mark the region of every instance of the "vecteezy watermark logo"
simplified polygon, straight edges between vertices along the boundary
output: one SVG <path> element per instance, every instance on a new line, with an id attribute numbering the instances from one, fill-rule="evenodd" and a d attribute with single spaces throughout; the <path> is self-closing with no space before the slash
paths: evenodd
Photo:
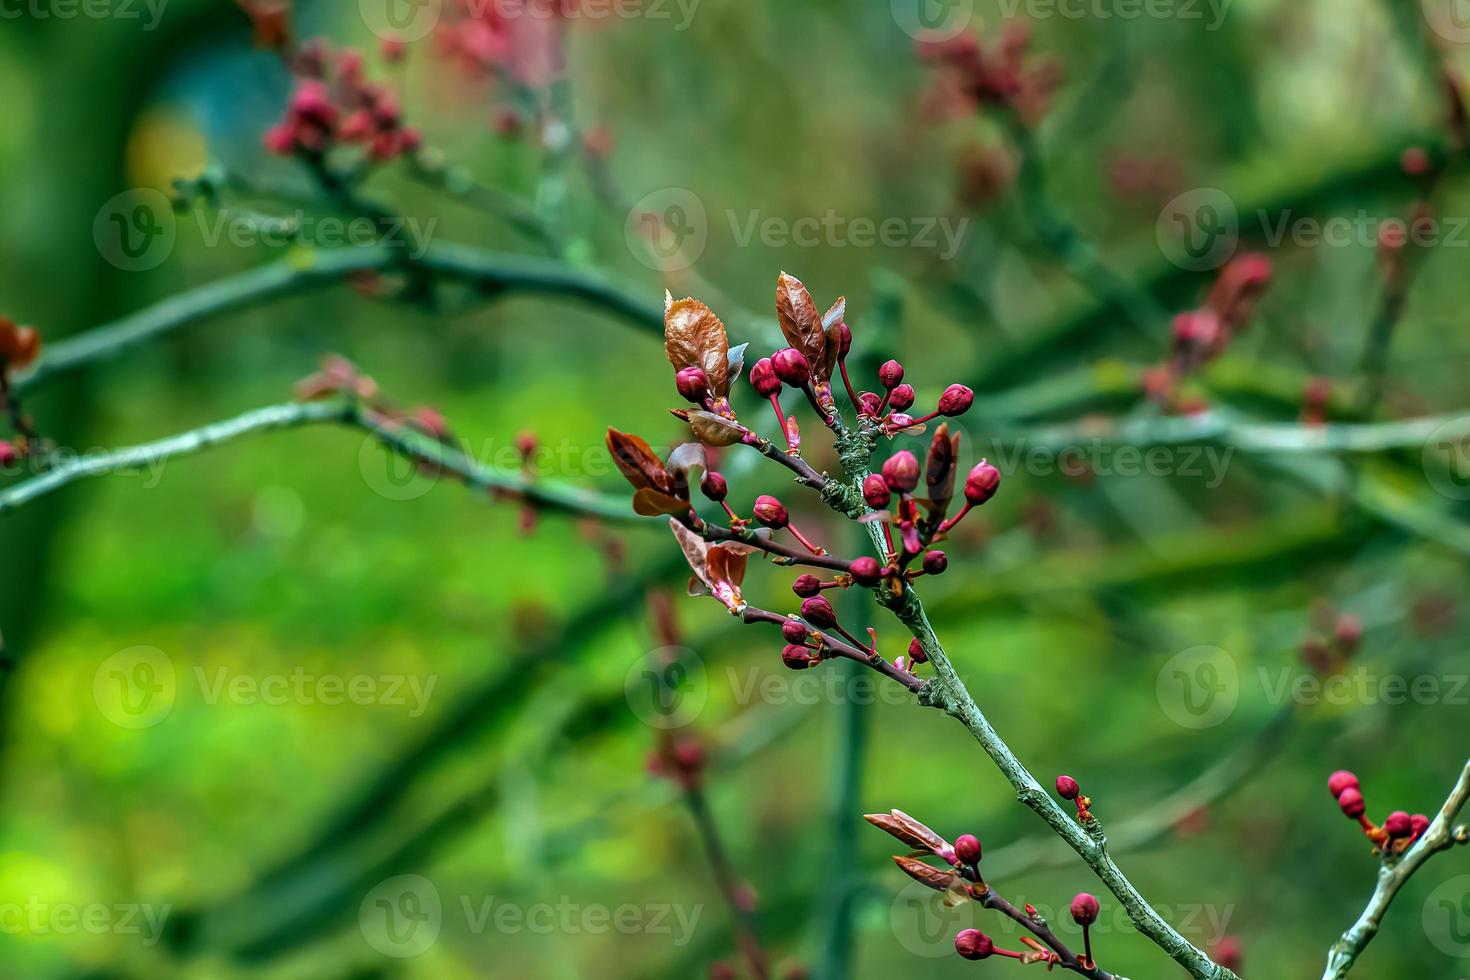
<path id="1" fill-rule="evenodd" d="M 48 902 L 35 895 L 22 902 L 0 902 L 0 934 L 39 936 L 54 935 L 67 936 L 82 933 L 98 935 L 140 936 L 142 946 L 153 947 L 160 941 L 165 924 L 172 910 L 172 905 L 122 904 Z"/>
<path id="2" fill-rule="evenodd" d="M 1433 488 L 1442 495 L 1452 500 L 1470 500 L 1470 416 L 1462 416 L 1447 421 L 1436 428 L 1426 441 L 1422 454 L 1422 464 L 1427 478 Z"/>
<path id="3" fill-rule="evenodd" d="M 0 4 L 0 19 L 71 20 L 82 18 L 97 20 L 110 19 L 124 21 L 131 20 L 142 21 L 142 31 L 151 32 L 157 28 L 169 0 L 3 0 Z"/>
<path id="4" fill-rule="evenodd" d="M 1422 7 L 1425 18 L 1436 34 L 1453 43 L 1470 43 L 1470 0 L 1422 0 Z"/>
<path id="5" fill-rule="evenodd" d="M 1180 268 L 1191 271 L 1206 271 L 1221 267 L 1234 253 L 1240 237 L 1239 215 L 1233 200 L 1221 190 L 1213 188 L 1197 188 L 1178 195 L 1164 206 L 1156 223 L 1156 240 L 1165 257 Z"/>
<path id="6" fill-rule="evenodd" d="M 1012 20 L 1023 14 L 1029 21 L 1057 18 L 1076 20 L 1135 20 L 1139 19 L 1193 21 L 1206 22 L 1204 30 L 1214 32 L 1224 24 L 1233 0 L 999 0 L 1000 11 L 1006 20 Z"/>
<path id="7" fill-rule="evenodd" d="M 159 649 L 148 646 L 136 646 L 118 652 L 109 657 L 98 667 L 93 678 L 93 698 L 100 712 L 109 720 L 121 727 L 132 729 L 144 729 L 158 724 L 169 715 L 175 702 L 177 690 L 177 679 L 172 660 Z"/>
<path id="8" fill-rule="evenodd" d="M 624 688 L 626 700 L 636 717 L 655 729 L 666 730 L 684 727 L 694 721 L 703 710 L 708 698 L 707 672 L 699 655 L 693 650 L 678 646 L 658 648 L 635 660 L 625 676 Z"/>
<path id="9" fill-rule="evenodd" d="M 409 42 L 418 41 L 432 32 L 440 21 L 442 10 L 442 0 L 359 0 L 358 6 L 360 15 L 366 27 L 381 39 Z"/>
<path id="10" fill-rule="evenodd" d="M 630 252 L 645 266 L 660 272 L 678 272 L 692 267 L 702 255 L 708 243 L 709 229 L 708 215 L 702 200 L 690 190 L 682 188 L 665 188 L 648 193 L 632 206 L 625 222 L 625 239 Z"/>
<path id="11" fill-rule="evenodd" d="M 1470 875 L 1461 875 L 1446 881 L 1434 889 L 1425 901 L 1422 916 L 1422 924 L 1431 943 L 1441 952 L 1456 958 L 1470 957 Z"/>
<path id="12" fill-rule="evenodd" d="M 176 220 L 170 200 L 159 191 L 147 188 L 136 188 L 117 194 L 102 206 L 94 220 L 93 229 L 94 242 L 101 256 L 115 267 L 128 272 L 147 271 L 158 267 L 172 254 L 177 238 Z"/>
<path id="13" fill-rule="evenodd" d="M 440 893 L 431 881 L 419 875 L 400 875 L 381 882 L 364 897 L 359 910 L 359 926 L 364 938 L 373 949 L 384 955 L 396 958 L 410 958 L 424 954 L 436 941 L 442 928 L 443 914 Z"/>
<path id="14" fill-rule="evenodd" d="M 890 0 L 891 13 L 898 27 L 911 37 L 929 41 L 944 41 L 956 37 L 968 27 L 974 16 L 974 0 Z"/>
<path id="15" fill-rule="evenodd" d="M 954 935 L 972 924 L 973 915 L 969 902 L 955 904 L 947 900 L 947 895 L 911 880 L 894 898 L 889 911 L 890 926 L 900 945 L 911 954 L 930 959 L 954 955 Z"/>
<path id="16" fill-rule="evenodd" d="M 1211 646 L 1197 646 L 1174 655 L 1160 669 L 1156 683 L 1156 696 L 1165 715 L 1181 727 L 1196 729 L 1210 728 L 1222 723 L 1233 713 L 1239 698 L 1240 686 L 1238 669 L 1234 658 L 1222 648 Z"/>

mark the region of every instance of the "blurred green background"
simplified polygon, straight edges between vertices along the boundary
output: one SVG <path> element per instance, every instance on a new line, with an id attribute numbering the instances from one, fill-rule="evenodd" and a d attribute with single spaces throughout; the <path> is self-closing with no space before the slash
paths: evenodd
<path id="1" fill-rule="evenodd" d="M 645 594 L 685 583 L 668 534 L 543 516 L 524 534 L 514 505 L 418 476 L 359 433 L 330 427 L 259 436 L 146 473 L 79 484 L 0 519 L 5 650 L 19 665 L 5 693 L 0 802 L 0 973 L 7 977 L 248 978 L 685 977 L 734 955 L 728 916 L 674 788 L 645 771 L 657 735 L 624 692 L 653 646 Z M 990 718 L 1041 780 L 1075 774 L 1109 827 L 1160 817 L 1163 833 L 1117 857 L 1143 891 L 1199 946 L 1238 937 L 1249 977 L 1310 977 L 1371 893 L 1376 862 L 1322 787 L 1344 765 L 1363 777 L 1371 814 L 1436 807 L 1466 759 L 1464 502 L 1435 492 L 1417 450 L 1302 461 L 1309 481 L 1240 452 L 1217 487 L 1193 475 L 1068 477 L 1010 467 L 1000 495 L 950 546 L 951 570 L 924 590 L 939 631 Z M 992 118 L 933 121 L 917 110 L 931 75 L 915 55 L 903 4 L 833 0 L 708 1 L 568 24 L 566 94 L 576 133 L 608 132 L 607 188 L 571 163 L 555 258 L 656 307 L 665 287 L 706 300 L 753 350 L 769 350 L 776 273 L 800 275 L 823 305 L 845 293 L 858 348 L 875 339 L 903 359 L 925 405 L 953 380 L 975 385 L 965 453 L 1088 413 L 1149 416 L 1136 373 L 1164 357 L 1165 318 L 1140 331 L 1119 305 L 1077 281 L 1036 230 L 1037 200 L 1010 191 L 974 210 L 955 195 L 967 150 L 1008 145 Z M 1277 277 L 1249 332 L 1194 385 L 1209 402 L 1264 420 L 1295 421 L 1308 377 L 1333 379 L 1337 418 L 1350 418 L 1362 343 L 1382 299 L 1373 246 L 1269 246 L 1249 218 L 1406 215 L 1416 192 L 1397 166 L 1404 148 L 1445 144 L 1432 39 L 1468 68 L 1470 55 L 1423 24 L 1437 5 L 1377 0 L 1237 0 L 1187 16 L 1063 16 L 1047 5 L 961 4 L 988 39 L 1015 18 L 1031 21 L 1033 56 L 1056 62 L 1063 77 L 1037 133 L 1048 201 L 1166 314 L 1197 306 L 1212 276 L 1171 265 L 1155 231 L 1164 203 L 1193 187 L 1222 188 L 1246 217 L 1245 244 L 1269 251 Z M 713 602 L 675 604 L 697 661 L 692 729 L 719 751 L 709 798 L 775 959 L 833 977 L 956 976 L 1021 967 L 960 961 L 949 940 L 971 923 L 1016 941 L 992 916 L 920 903 L 859 814 L 898 806 L 948 835 L 976 832 L 992 854 L 1043 830 L 959 726 L 888 697 L 866 706 L 782 672 L 774 632 L 736 627 Z M 602 447 L 609 424 L 672 445 L 676 399 L 656 329 L 551 296 L 451 297 L 437 310 L 333 287 L 226 315 L 41 388 L 26 404 L 45 435 L 78 450 L 143 442 L 288 397 L 325 351 L 349 356 L 401 404 L 435 406 L 480 461 L 505 465 L 518 432 L 539 437 L 538 475 L 626 494 Z M 305 171 L 260 149 L 292 86 L 288 73 L 226 0 L 171 0 L 158 16 L 63 16 L 40 0 L 0 23 L 0 311 L 56 339 L 285 255 L 284 248 L 210 243 L 192 212 L 178 215 L 174 252 L 149 272 L 118 270 L 94 244 L 93 222 L 112 196 L 214 168 L 310 190 Z M 435 154 L 529 203 L 547 188 L 535 132 L 507 140 L 494 126 L 506 89 L 464 76 L 427 38 L 390 70 L 357 5 L 297 3 L 295 32 L 363 47 L 370 76 L 387 78 Z M 1380 421 L 1464 408 L 1469 287 L 1463 231 L 1425 257 L 1394 339 Z M 1357 971 L 1364 977 L 1457 977 L 1470 965 L 1454 906 L 1470 893 L 1464 854 L 1448 854 L 1410 882 Z M 411 178 L 401 162 L 375 171 L 362 193 L 432 225 L 431 239 L 544 257 L 536 240 Z M 1323 602 L 1362 618 L 1366 636 L 1352 667 L 1370 692 L 1293 709 L 1277 681 L 1306 674 L 1298 653 Z M 923 245 L 741 241 L 751 216 L 788 223 L 832 213 L 847 219 L 970 220 L 955 256 Z M 636 243 L 637 200 L 687 189 L 706 211 L 707 241 L 692 269 L 653 269 Z M 1202 728 L 1179 724 L 1165 689 L 1170 658 L 1201 646 L 1221 648 L 1238 671 L 1234 709 Z M 117 724 L 96 686 L 140 659 L 172 669 L 176 688 L 145 728 Z M 211 695 L 218 680 L 298 676 L 377 683 L 366 704 Z M 990 877 L 1009 898 L 1056 910 L 1096 880 L 1043 838 L 1052 867 Z M 1183 975 L 1106 901 L 1096 945 L 1105 967 L 1136 979 Z M 440 902 L 435 942 L 404 947 L 373 924 L 378 901 L 407 889 Z M 496 924 L 485 908 L 637 908 L 636 929 Z M 1249 777 L 1181 822 L 1159 801 L 1232 756 Z M 781 473 L 731 468 L 736 507 L 786 483 Z M 1393 706 L 1375 696 L 1384 677 L 1433 680 L 1437 694 Z M 755 568 L 750 598 L 784 610 L 789 573 Z M 1452 167 L 1435 200 L 1448 229 L 1467 206 L 1464 175 Z M 804 501 L 800 523 L 836 548 L 850 532 Z M 858 606 L 894 653 L 907 641 L 892 620 Z M 809 424 L 813 458 L 831 466 L 824 433 Z M 1394 506 L 1360 507 L 1364 486 Z"/>

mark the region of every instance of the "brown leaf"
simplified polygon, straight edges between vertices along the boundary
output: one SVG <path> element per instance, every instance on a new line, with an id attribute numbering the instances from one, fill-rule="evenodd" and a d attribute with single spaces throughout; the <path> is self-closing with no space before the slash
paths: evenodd
<path id="1" fill-rule="evenodd" d="M 748 431 L 741 425 L 723 417 L 703 410 L 682 410 L 678 414 L 688 422 L 695 436 L 707 445 L 721 447 L 740 444 Z"/>
<path id="2" fill-rule="evenodd" d="M 947 892 L 958 875 L 954 871 L 937 869 L 917 858 L 905 855 L 892 858 L 898 867 L 916 881 L 936 891 Z"/>
<path id="3" fill-rule="evenodd" d="M 948 846 L 947 842 L 930 828 L 901 811 L 895 809 L 886 814 L 868 814 L 863 818 L 870 823 L 906 844 L 918 849 L 936 852 Z"/>
<path id="4" fill-rule="evenodd" d="M 725 326 L 709 307 L 691 297 L 676 301 L 666 292 L 665 331 L 666 354 L 676 371 L 690 366 L 703 368 L 708 378 L 711 390 L 716 396 L 726 396 L 729 388 L 729 345 Z"/>
<path id="5" fill-rule="evenodd" d="M 633 508 L 636 513 L 643 516 L 680 515 L 686 513 L 690 508 L 689 502 L 647 486 L 636 491 L 633 497 Z"/>
<path id="6" fill-rule="evenodd" d="M 678 521 L 671 518 L 670 526 L 696 578 L 707 589 L 711 588 L 707 557 L 709 545 L 703 538 Z"/>
<path id="7" fill-rule="evenodd" d="M 846 297 L 840 297 L 822 318 L 824 337 L 824 355 L 822 364 L 816 367 L 819 380 L 828 380 L 833 376 L 841 351 L 841 343 L 837 327 L 846 318 Z"/>
<path id="8" fill-rule="evenodd" d="M 825 365 L 825 336 L 821 317 L 809 292 L 801 281 L 783 272 L 779 276 L 776 297 L 776 309 L 780 327 L 789 344 L 803 354 L 815 369 Z"/>
<path id="9" fill-rule="evenodd" d="M 935 432 L 926 461 L 926 483 L 932 508 L 941 520 L 947 511 L 952 498 L 956 474 L 960 437 L 958 433 L 950 435 L 947 423 L 941 423 Z"/>
<path id="10" fill-rule="evenodd" d="M 651 488 L 669 495 L 674 487 L 674 479 L 645 440 L 635 435 L 627 434 L 609 427 L 606 438 L 607 446 L 616 466 L 635 489 Z"/>

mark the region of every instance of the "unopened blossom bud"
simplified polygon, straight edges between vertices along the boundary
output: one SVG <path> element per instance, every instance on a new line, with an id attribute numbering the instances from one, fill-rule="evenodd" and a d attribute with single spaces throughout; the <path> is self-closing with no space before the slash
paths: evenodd
<path id="1" fill-rule="evenodd" d="M 1362 816 L 1367 808 L 1363 795 L 1358 788 L 1349 787 L 1336 797 L 1342 811 L 1347 817 L 1355 819 Z"/>
<path id="2" fill-rule="evenodd" d="M 876 586 L 881 579 L 882 568 L 879 562 L 871 556 L 861 556 L 853 561 L 849 567 L 849 572 L 857 584 L 867 587 Z"/>
<path id="3" fill-rule="evenodd" d="M 801 616 L 812 625 L 820 629 L 828 629 L 834 627 L 837 621 L 836 613 L 832 605 L 825 597 L 815 596 L 803 600 L 801 607 Z"/>
<path id="4" fill-rule="evenodd" d="M 1001 480 L 1001 475 L 998 469 L 983 459 L 970 472 L 965 483 L 964 493 L 968 503 L 973 506 L 983 505 L 996 494 Z"/>
<path id="5" fill-rule="evenodd" d="M 1056 781 L 1056 792 L 1064 800 L 1076 800 L 1080 794 L 1080 786 L 1074 778 L 1067 775 L 1059 775 Z"/>
<path id="6" fill-rule="evenodd" d="M 862 413 L 871 416 L 877 416 L 881 405 L 881 397 L 874 393 L 865 391 L 859 394 L 859 403 L 858 407 Z"/>
<path id="7" fill-rule="evenodd" d="M 707 471 L 702 478 L 700 486 L 703 494 L 711 501 L 718 502 L 725 500 L 728 494 L 728 485 L 722 474 L 714 471 Z"/>
<path id="8" fill-rule="evenodd" d="M 971 960 L 982 960 L 991 956 L 994 951 L 994 945 L 990 937 L 976 929 L 964 929 L 956 936 L 955 943 L 956 951 L 961 957 Z"/>
<path id="9" fill-rule="evenodd" d="M 1358 777 L 1352 772 L 1345 770 L 1340 770 L 1331 774 L 1328 781 L 1328 788 L 1333 797 L 1337 799 L 1347 788 L 1360 789 L 1360 783 Z"/>
<path id="10" fill-rule="evenodd" d="M 773 496 L 767 495 L 761 495 L 756 500 L 752 508 L 755 519 L 765 526 L 777 530 L 786 527 L 789 523 L 789 513 L 783 504 Z"/>
<path id="11" fill-rule="evenodd" d="M 1334 628 L 1334 639 L 1347 654 L 1355 653 L 1362 640 L 1364 630 L 1362 622 L 1357 616 L 1345 614 L 1339 618 Z"/>
<path id="12" fill-rule="evenodd" d="M 798 597 L 807 598 L 819 595 L 821 591 L 821 581 L 817 576 L 810 574 L 802 574 L 795 579 L 792 585 L 792 590 Z"/>
<path id="13" fill-rule="evenodd" d="M 955 840 L 954 847 L 957 858 L 965 864 L 972 865 L 980 862 L 982 853 L 981 843 L 974 835 L 965 834 L 960 836 Z"/>
<path id="14" fill-rule="evenodd" d="M 911 662 L 922 664 L 928 661 L 928 655 L 924 650 L 921 641 L 916 637 L 910 641 L 908 652 Z"/>
<path id="15" fill-rule="evenodd" d="M 786 348 L 777 351 L 770 359 L 776 376 L 788 386 L 799 388 L 809 382 L 811 377 L 811 364 L 802 353 L 794 348 Z"/>
<path id="16" fill-rule="evenodd" d="M 1430 818 L 1423 814 L 1415 814 L 1410 816 L 1412 833 L 1411 840 L 1418 840 L 1430 826 Z"/>
<path id="17" fill-rule="evenodd" d="M 781 381 L 776 375 L 774 367 L 770 358 L 762 358 L 755 363 L 750 370 L 749 375 L 750 382 L 758 395 L 764 398 L 768 398 L 779 393 L 781 389 Z"/>
<path id="18" fill-rule="evenodd" d="M 906 383 L 898 385 L 890 394 L 889 404 L 895 411 L 902 412 L 907 410 L 914 404 L 916 396 L 912 386 Z"/>
<path id="19" fill-rule="evenodd" d="M 804 645 L 808 638 L 808 629 L 804 624 L 796 620 L 787 620 L 781 627 L 783 638 L 790 644 Z"/>
<path id="20" fill-rule="evenodd" d="M 900 362 L 893 360 L 888 360 L 879 368 L 879 377 L 880 383 L 885 389 L 890 391 L 902 383 L 904 376 L 904 369 Z"/>
<path id="21" fill-rule="evenodd" d="M 970 409 L 974 400 L 974 392 L 966 386 L 961 384 L 953 384 L 947 388 L 940 398 L 937 406 L 939 414 L 951 417 L 962 415 Z"/>
<path id="22" fill-rule="evenodd" d="M 1384 821 L 1383 828 L 1391 840 L 1409 837 L 1413 832 L 1411 816 L 1406 811 L 1394 811 Z"/>
<path id="23" fill-rule="evenodd" d="M 1089 926 L 1097 920 L 1100 910 L 1100 904 L 1094 895 L 1084 892 L 1076 895 L 1070 904 L 1070 911 L 1074 921 L 1083 926 Z"/>
<path id="24" fill-rule="evenodd" d="M 947 568 L 948 563 L 946 553 L 940 550 L 930 550 L 924 556 L 922 562 L 923 569 L 927 574 L 934 575 L 942 574 Z"/>
<path id="25" fill-rule="evenodd" d="M 723 961 L 718 961 L 710 965 L 708 973 L 708 980 L 736 980 L 737 974 L 733 966 Z"/>
<path id="26" fill-rule="evenodd" d="M 840 358 L 845 358 L 850 352 L 853 340 L 852 332 L 848 324 L 844 321 L 838 323 L 837 328 L 837 332 L 839 355 Z"/>
<path id="27" fill-rule="evenodd" d="M 865 501 L 870 508 L 877 510 L 881 510 L 887 507 L 891 499 L 891 493 L 884 478 L 877 474 L 870 474 L 863 481 L 862 490 Z"/>
<path id="28" fill-rule="evenodd" d="M 682 369 L 676 373 L 676 387 L 681 397 L 694 404 L 698 405 L 703 403 L 710 393 L 707 374 L 702 369 L 696 366 L 690 366 Z"/>
<path id="29" fill-rule="evenodd" d="M 812 665 L 812 651 L 803 646 L 795 645 L 786 645 L 781 653 L 783 664 L 787 667 L 794 670 L 806 669 Z"/>
<path id="30" fill-rule="evenodd" d="M 897 493 L 908 493 L 914 490 L 919 480 L 920 470 L 917 459 L 911 451 L 903 450 L 888 459 L 882 466 L 882 476 L 889 489 Z"/>
<path id="31" fill-rule="evenodd" d="M 1430 165 L 1428 154 L 1421 147 L 1410 147 L 1404 151 L 1401 157 L 1401 167 L 1404 173 L 1410 176 L 1421 176 L 1428 172 Z"/>

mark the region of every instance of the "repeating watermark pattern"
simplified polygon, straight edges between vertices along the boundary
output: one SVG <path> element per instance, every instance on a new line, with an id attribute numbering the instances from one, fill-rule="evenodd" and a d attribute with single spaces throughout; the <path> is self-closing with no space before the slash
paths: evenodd
<path id="1" fill-rule="evenodd" d="M 1470 875 L 1460 875 L 1444 882 L 1435 888 L 1425 900 L 1422 915 L 1422 922 L 1426 935 L 1434 947 L 1447 955 L 1458 958 L 1470 957 Z"/>
<path id="2" fill-rule="evenodd" d="M 596 21 L 635 20 L 668 21 L 676 32 L 685 32 L 691 25 L 701 0 L 471 0 L 455 6 L 461 16 L 473 20 L 514 21 L 521 18 L 544 20 L 549 19 Z M 409 42 L 418 41 L 432 33 L 443 18 L 445 0 L 358 0 L 359 13 L 365 26 L 380 38 Z"/>
<path id="3" fill-rule="evenodd" d="M 457 916 L 456 926 L 474 936 L 527 934 L 541 936 L 607 935 L 611 934 L 665 937 L 673 947 L 685 947 L 691 941 L 704 910 L 703 904 L 659 903 L 625 903 L 614 905 L 585 902 L 563 895 L 552 901 L 518 902 L 491 895 L 460 894 L 446 903 L 434 883 L 421 875 L 400 875 L 381 882 L 366 894 L 359 908 L 359 924 L 363 937 L 376 952 L 395 958 L 413 958 L 426 952 L 435 944 L 449 916 Z"/>
<path id="4" fill-rule="evenodd" d="M 701 657 L 693 650 L 681 647 L 660 647 L 635 660 L 625 675 L 624 684 L 625 697 L 635 716 L 654 729 L 667 730 L 685 727 L 697 719 L 708 701 L 708 684 L 707 673 Z"/>
<path id="5" fill-rule="evenodd" d="M 209 669 L 197 665 L 185 674 L 203 704 L 276 707 L 289 705 L 376 706 L 404 709 L 412 719 L 424 715 L 437 685 L 438 675 L 395 674 L 317 674 L 298 667 L 283 673 L 251 674 L 224 667 Z M 167 718 L 180 698 L 179 674 L 171 658 L 156 647 L 138 646 L 122 650 L 105 659 L 93 675 L 93 698 L 99 710 L 107 719 L 123 728 L 142 729 L 155 726 Z"/>
<path id="6" fill-rule="evenodd" d="M 742 668 L 727 666 L 724 673 L 736 703 L 743 706 L 754 704 L 811 706 L 821 704 L 846 704 L 865 705 L 883 704 L 908 706 L 913 704 L 913 695 L 907 688 L 875 674 L 855 674 L 831 670 L 814 670 L 770 672 L 754 666 Z"/>
<path id="7" fill-rule="evenodd" d="M 1025 439 L 980 438 L 975 441 L 978 453 L 986 458 L 1006 477 L 1022 473 L 1035 477 L 1063 476 L 1076 479 L 1087 477 L 1175 477 L 1202 481 L 1206 489 L 1218 489 L 1223 483 L 1236 452 L 1235 448 L 1205 444 L 1141 446 L 1120 443 L 1101 438 L 1078 440 L 1068 444 L 1038 443 Z"/>
<path id="8" fill-rule="evenodd" d="M 890 0 L 891 13 L 898 27 L 912 38 L 929 41 L 942 41 L 952 39 L 967 30 L 975 17 L 974 0 Z"/>
<path id="9" fill-rule="evenodd" d="M 1234 658 L 1222 648 L 1203 644 L 1174 654 L 1161 668 L 1156 679 L 1156 692 L 1159 704 L 1167 717 L 1181 727 L 1198 730 L 1213 727 L 1225 721 L 1234 711 L 1240 695 L 1239 672 Z"/>
<path id="10" fill-rule="evenodd" d="M 1423 13 L 1431 28 L 1439 35 L 1450 42 L 1459 44 L 1470 43 L 1470 0 L 1421 0 Z"/>
<path id="11" fill-rule="evenodd" d="M 630 210 L 625 222 L 625 237 L 631 253 L 642 263 L 663 273 L 690 269 L 704 253 L 715 229 L 725 233 L 735 247 L 838 249 L 907 248 L 935 252 L 942 261 L 950 261 L 960 252 L 973 219 L 946 215 L 924 216 L 851 216 L 829 208 L 824 214 L 792 217 L 771 214 L 761 209 L 726 209 L 714 223 L 701 198 L 686 188 L 664 188 L 645 195 Z"/>
<path id="12" fill-rule="evenodd" d="M 1063 19 L 1076 20 L 1172 20 L 1203 23 L 1205 31 L 1215 32 L 1224 24 L 1234 0 L 999 0 L 999 8 L 1006 19 L 1023 16 L 1031 20 Z"/>
<path id="13" fill-rule="evenodd" d="M 49 902 L 37 896 L 31 896 L 23 902 L 0 902 L 0 934 L 41 936 L 46 935 L 68 936 L 76 934 L 138 936 L 143 946 L 152 947 L 158 943 L 173 906 L 169 904 L 157 905 L 133 903 L 85 903 Z"/>
<path id="14" fill-rule="evenodd" d="M 125 190 L 109 199 L 98 212 L 93 225 L 93 238 L 100 255 L 108 262 L 122 271 L 139 272 L 157 268 L 171 256 L 177 241 L 177 223 L 171 201 L 162 193 L 149 187 Z"/>
<path id="15" fill-rule="evenodd" d="M 1423 469 L 1431 486 L 1444 497 L 1454 500 L 1470 500 L 1470 417 L 1459 417 L 1445 422 L 1434 430 L 1426 441 L 1422 454 Z"/>
<path id="16" fill-rule="evenodd" d="M 159 26 L 169 0 L 0 0 L 0 19 L 11 20 L 23 19 L 68 21 L 80 19 L 134 21 L 139 22 L 143 31 L 151 32 Z"/>
<path id="17" fill-rule="evenodd" d="M 1176 196 L 1164 206 L 1156 223 L 1156 240 L 1164 256 L 1175 265 L 1188 271 L 1205 271 L 1219 268 L 1234 254 L 1240 238 L 1239 214 L 1232 198 L 1222 190 L 1207 187 L 1193 189 Z"/>

